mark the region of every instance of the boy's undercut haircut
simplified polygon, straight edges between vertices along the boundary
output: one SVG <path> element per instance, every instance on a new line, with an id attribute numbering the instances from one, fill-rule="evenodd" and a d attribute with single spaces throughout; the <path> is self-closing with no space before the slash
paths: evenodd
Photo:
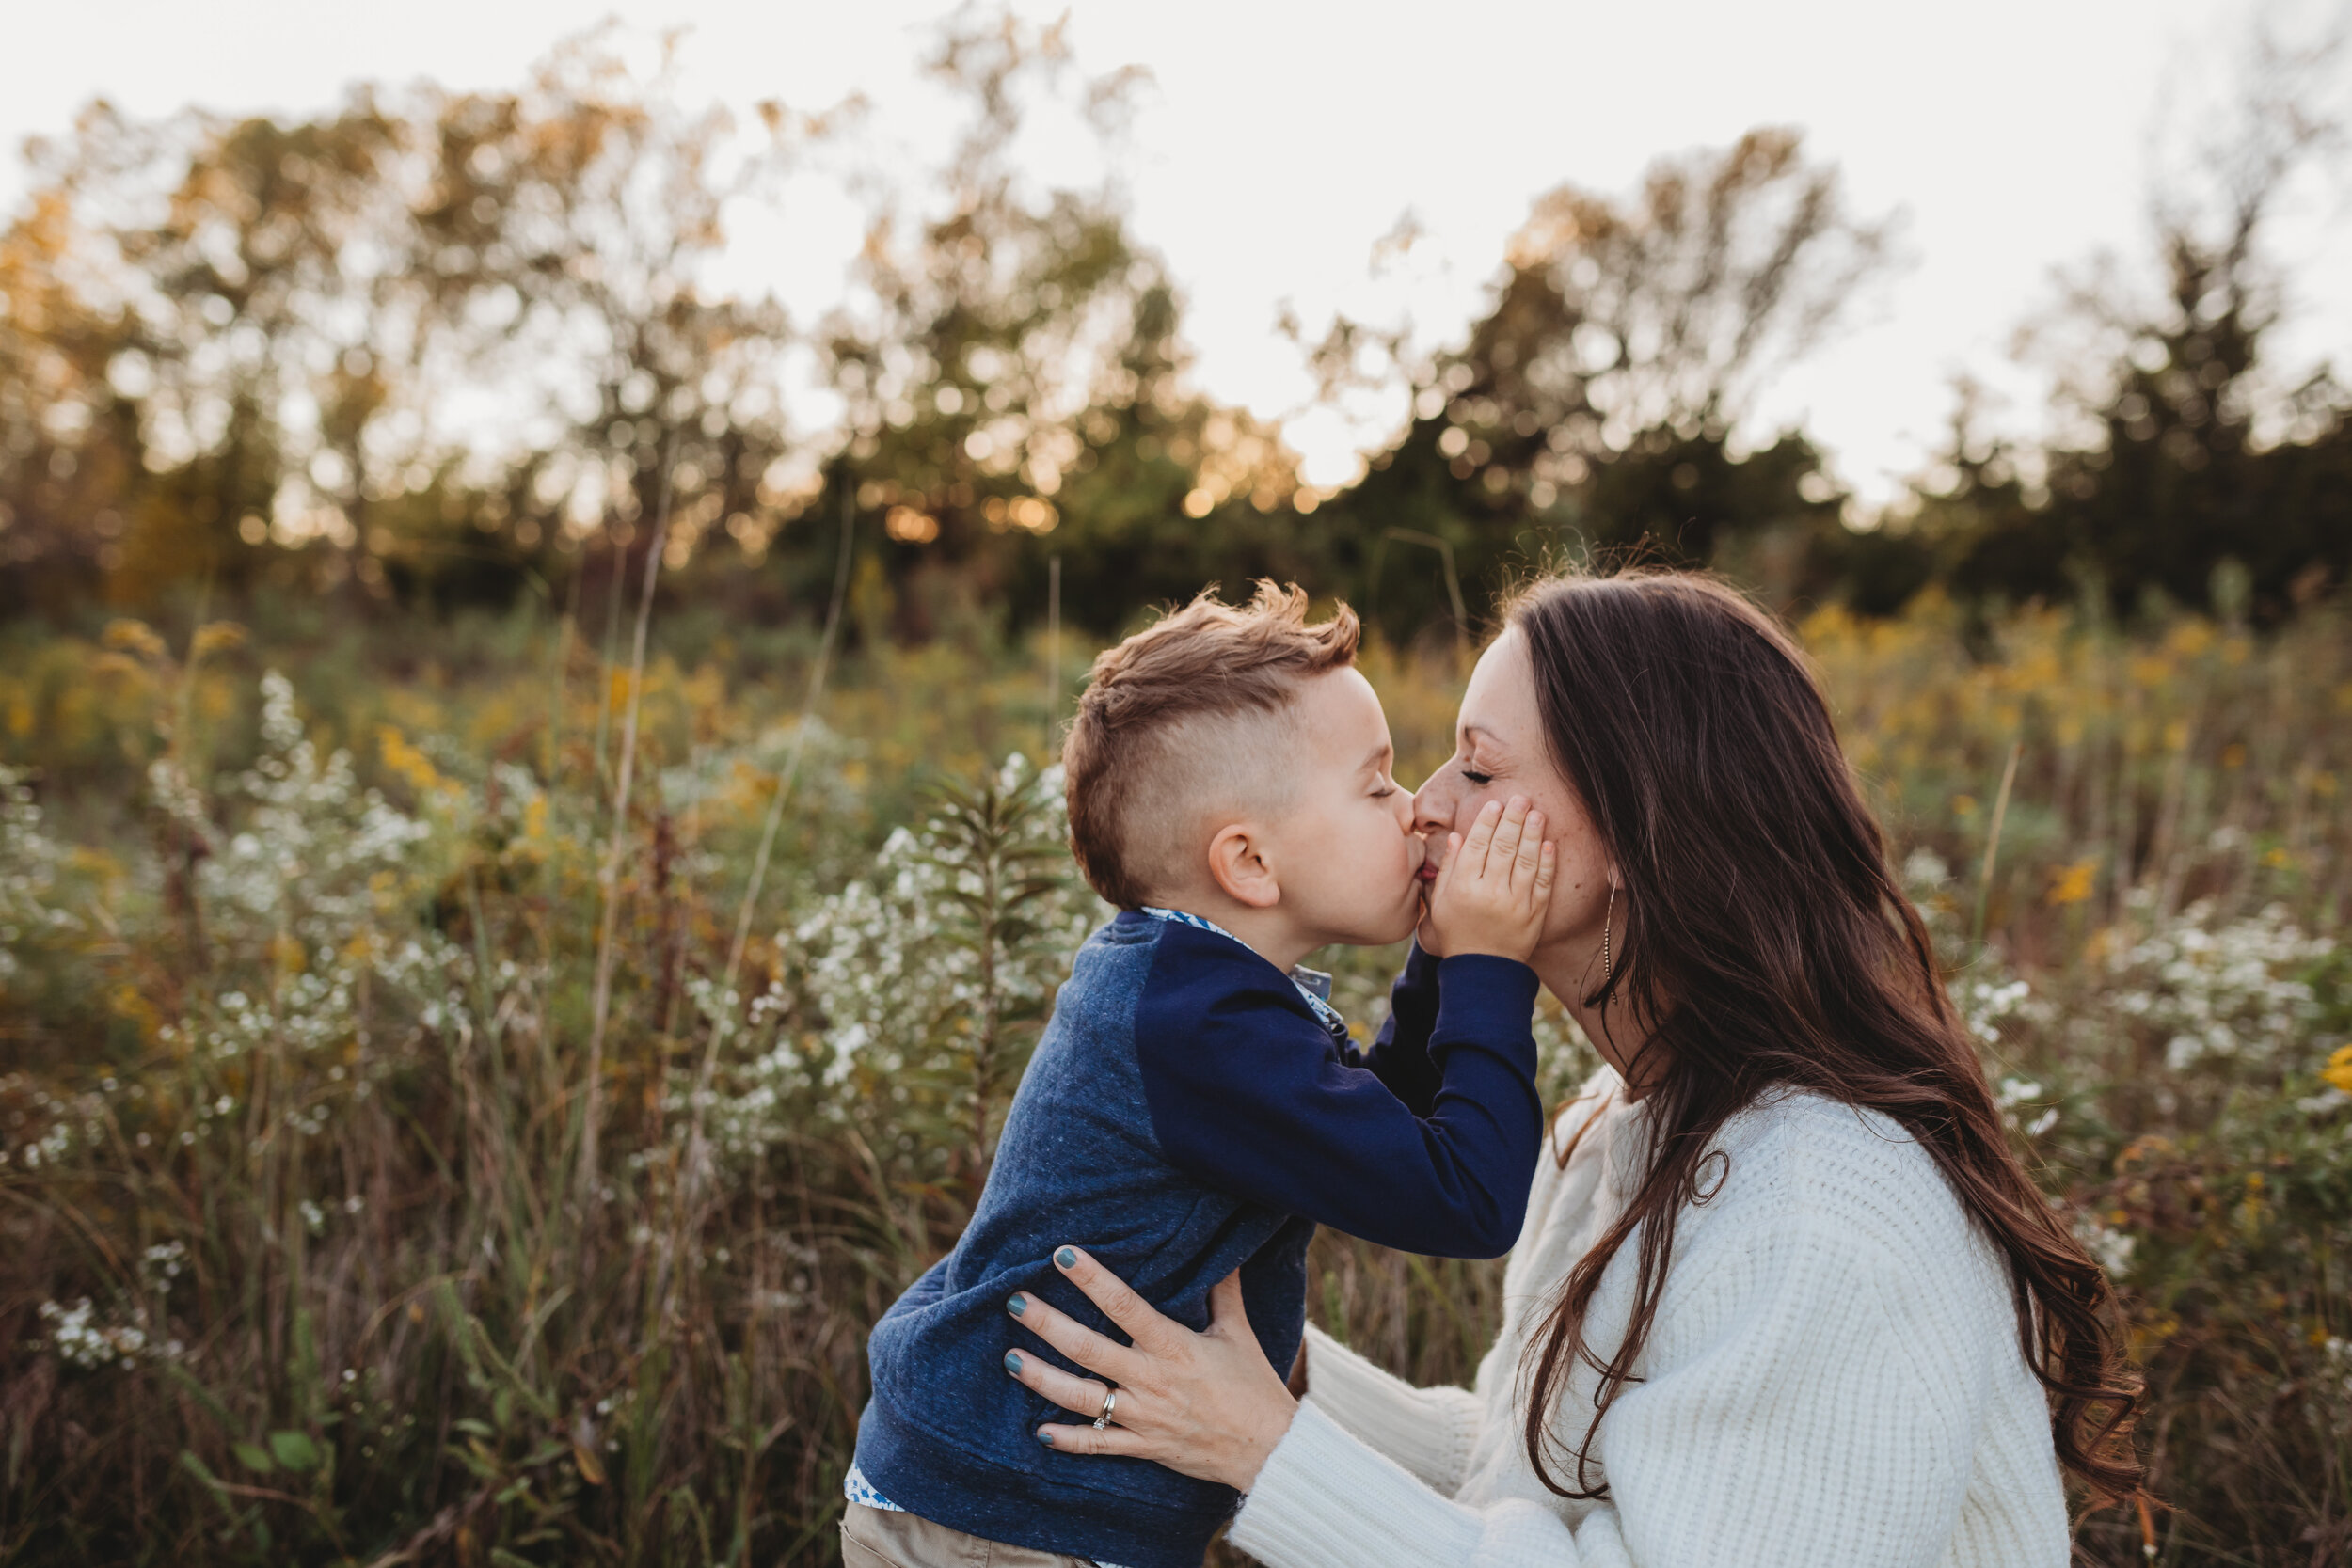
<path id="1" fill-rule="evenodd" d="M 1353 663 L 1361 631 L 1355 613 L 1342 603 L 1328 621 L 1309 625 L 1307 593 L 1263 579 L 1246 609 L 1223 604 L 1211 590 L 1096 657 L 1063 752 L 1072 847 L 1084 875 L 1104 899 L 1122 910 L 1151 903 L 1185 881 L 1213 814 L 1279 810 L 1295 763 L 1295 700 L 1306 680 Z"/>

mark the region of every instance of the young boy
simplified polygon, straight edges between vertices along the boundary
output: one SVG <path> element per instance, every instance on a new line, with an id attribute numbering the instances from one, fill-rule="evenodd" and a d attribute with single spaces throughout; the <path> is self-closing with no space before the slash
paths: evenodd
<path id="1" fill-rule="evenodd" d="M 1238 1267 L 1249 1321 L 1274 1368 L 1290 1370 L 1303 1336 L 1306 1248 L 1317 1224 L 1425 1255 L 1491 1258 L 1516 1243 L 1542 1134 L 1530 1022 L 1538 982 L 1527 965 L 1549 895 L 1553 855 L 1536 814 L 1498 826 L 1483 876 L 1465 863 L 1436 881 L 1427 911 L 1440 951 L 1435 1008 L 1421 952 L 1375 1047 L 1360 1054 L 1327 1001 L 1328 978 L 1295 967 L 1317 947 L 1402 941 L 1422 917 L 1423 857 L 1377 697 L 1353 663 L 1359 630 L 1351 611 L 1308 626 L 1304 594 L 1265 583 L 1247 610 L 1203 596 L 1100 657 L 1064 750 L 1073 848 L 1090 883 L 1121 912 L 1084 944 L 1009 1110 L 994 1166 L 962 1240 L 892 1307 L 869 1337 L 873 1394 L 860 1425 L 843 1529 L 846 1568 L 1040 1568 L 1078 1560 L 1139 1568 L 1196 1568 L 1237 1495 L 1136 1458 L 1057 1456 L 1033 1434 L 1066 1415 L 1004 1374 L 1008 1301 L 1033 1293 L 1100 1331 L 1117 1332 L 1048 1260 L 1057 1243 L 1076 1240 L 1165 1314 L 1204 1329 L 1211 1288 Z"/>

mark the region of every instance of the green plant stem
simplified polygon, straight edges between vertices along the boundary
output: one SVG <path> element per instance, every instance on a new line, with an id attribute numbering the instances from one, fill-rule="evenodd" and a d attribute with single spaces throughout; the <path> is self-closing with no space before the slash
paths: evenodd
<path id="1" fill-rule="evenodd" d="M 1970 948 L 1972 954 L 1981 952 L 2000 838 L 2023 748 L 2023 739 L 2012 742 L 2002 778 L 1990 825 L 1984 856 L 1980 871 L 1978 897 L 1972 926 Z"/>
<path id="2" fill-rule="evenodd" d="M 851 496 L 844 494 L 835 575 L 820 641 L 785 766 L 780 772 L 738 915 L 719 994 L 719 1014 L 712 1021 L 696 1077 L 689 1150 L 689 1191 L 677 1212 L 681 1232 L 687 1225 L 692 1197 L 698 1196 L 708 1159 L 706 1138 L 707 1104 L 718 1056 L 738 1015 L 735 992 L 761 891 L 783 816 L 804 756 L 807 738 L 824 691 L 846 600 L 853 555 L 855 513 Z"/>
<path id="3" fill-rule="evenodd" d="M 610 848 L 599 875 L 602 910 L 593 992 L 591 1032 L 585 1077 L 577 1192 L 581 1214 L 588 1212 L 595 1194 L 602 1105 L 602 1065 L 609 1018 L 622 869 L 627 852 L 629 798 L 633 779 L 650 616 L 668 530 L 677 437 L 674 431 L 665 456 L 658 520 L 645 555 L 640 605 L 634 635 L 628 698 L 625 715 Z"/>

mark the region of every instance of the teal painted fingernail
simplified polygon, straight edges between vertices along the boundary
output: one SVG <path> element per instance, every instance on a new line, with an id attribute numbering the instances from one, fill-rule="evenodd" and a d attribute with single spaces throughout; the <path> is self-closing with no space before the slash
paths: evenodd
<path id="1" fill-rule="evenodd" d="M 1023 1358 L 1017 1351 L 1007 1352 L 1004 1360 L 1005 1370 L 1017 1376 L 1023 1369 Z"/>
<path id="2" fill-rule="evenodd" d="M 1041 1430 L 1036 1433 L 1037 1439 L 1041 1444 L 1050 1449 L 1056 1445 L 1050 1431 Z"/>
<path id="3" fill-rule="evenodd" d="M 1008 1298 L 1007 1308 L 1012 1316 L 1019 1317 L 1025 1313 L 1027 1304 L 1024 1295 L 1017 1293 Z"/>
<path id="4" fill-rule="evenodd" d="M 1058 1266 L 1064 1269 L 1073 1268 L 1078 1259 L 1073 1249 L 1066 1246 L 1057 1250 L 1054 1256 L 1054 1259 Z"/>

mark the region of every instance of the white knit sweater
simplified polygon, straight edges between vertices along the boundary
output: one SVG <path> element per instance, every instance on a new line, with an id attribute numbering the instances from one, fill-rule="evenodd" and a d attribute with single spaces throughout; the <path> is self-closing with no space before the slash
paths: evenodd
<path id="1" fill-rule="evenodd" d="M 1680 1215 L 1666 1283 L 1637 1371 L 1601 1421 L 1585 1483 L 1608 1482 L 1605 1501 L 1571 1502 L 1547 1490 L 1527 1463 L 1521 1354 L 1572 1267 L 1623 1206 L 1642 1157 L 1646 1117 L 1606 1069 L 1556 1123 L 1505 1277 L 1502 1328 L 1471 1389 L 1412 1387 L 1311 1329 L 1307 1397 L 1231 1529 L 1232 1543 L 1275 1568 L 2063 1568 L 2070 1533 L 2044 1396 L 2021 1354 L 2008 1272 L 1925 1151 L 1891 1120 L 1807 1093 L 1781 1091 L 1731 1118 L 1717 1142 L 1731 1162 L 1718 1192 Z M 1622 1340 L 1635 1281 L 1637 1236 L 1609 1264 L 1592 1303 L 1587 1338 L 1605 1361 Z M 1597 1374 L 1580 1367 L 1552 1410 L 1551 1429 L 1569 1456 L 1590 1422 Z M 1576 1143 L 1565 1169 L 1554 1152 Z"/>

